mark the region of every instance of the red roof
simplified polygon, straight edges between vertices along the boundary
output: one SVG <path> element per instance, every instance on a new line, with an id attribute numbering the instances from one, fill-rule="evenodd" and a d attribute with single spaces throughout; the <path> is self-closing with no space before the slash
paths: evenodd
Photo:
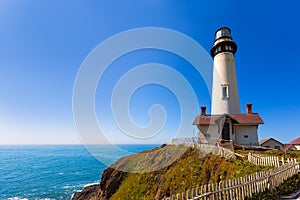
<path id="1" fill-rule="evenodd" d="M 263 120 L 261 118 L 257 113 L 252 113 L 254 114 L 232 114 L 214 115 L 198 115 L 195 119 L 193 123 L 193 125 L 202 125 L 215 124 L 216 122 L 217 121 L 225 117 L 228 118 L 232 119 L 234 121 L 239 124 L 248 125 L 253 125 L 264 124 Z"/>
<path id="2" fill-rule="evenodd" d="M 300 145 L 300 137 L 288 143 L 289 144 Z"/>

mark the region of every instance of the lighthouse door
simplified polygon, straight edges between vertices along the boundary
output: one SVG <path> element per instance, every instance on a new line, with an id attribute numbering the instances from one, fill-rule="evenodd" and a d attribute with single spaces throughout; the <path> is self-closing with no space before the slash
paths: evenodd
<path id="1" fill-rule="evenodd" d="M 230 140 L 230 134 L 229 131 L 230 133 L 229 128 L 229 123 L 224 123 L 222 131 L 222 139 L 225 140 Z"/>

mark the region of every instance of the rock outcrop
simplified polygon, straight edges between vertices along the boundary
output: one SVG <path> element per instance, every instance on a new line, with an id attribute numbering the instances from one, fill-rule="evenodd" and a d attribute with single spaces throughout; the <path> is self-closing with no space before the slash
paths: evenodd
<path id="1" fill-rule="evenodd" d="M 82 190 L 83 191 L 77 192 L 73 195 L 72 199 L 77 200 L 97 200 L 101 199 L 100 194 L 100 184 L 93 184 L 95 185 L 91 185 L 86 187 Z"/>

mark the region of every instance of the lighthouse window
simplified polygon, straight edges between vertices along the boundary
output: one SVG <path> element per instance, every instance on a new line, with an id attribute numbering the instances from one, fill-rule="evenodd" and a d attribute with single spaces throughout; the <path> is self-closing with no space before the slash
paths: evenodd
<path id="1" fill-rule="evenodd" d="M 232 50 L 232 48 L 233 47 L 229 46 L 229 50 Z"/>
<path id="2" fill-rule="evenodd" d="M 228 46 L 225 46 L 225 50 L 228 50 Z"/>
<path id="3" fill-rule="evenodd" d="M 229 92 L 228 89 L 229 91 L 228 85 L 222 85 L 222 97 L 225 98 L 229 98 Z"/>

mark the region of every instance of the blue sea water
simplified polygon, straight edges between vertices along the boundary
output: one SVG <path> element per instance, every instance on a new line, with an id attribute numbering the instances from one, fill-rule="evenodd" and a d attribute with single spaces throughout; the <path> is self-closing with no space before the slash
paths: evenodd
<path id="1" fill-rule="evenodd" d="M 21 145 L 9 146 L 5 145 L 0 147 L 0 199 L 13 200 L 24 199 L 22 200 L 41 199 L 70 199 L 73 193 L 81 189 L 88 184 L 94 183 L 98 183 L 101 177 L 102 173 L 106 166 L 95 158 L 81 145 L 27 145 Z M 116 155 L 110 151 L 110 146 L 97 146 L 103 156 L 101 160 L 105 159 L 109 163 L 113 163 L 119 158 L 129 153 L 120 154 Z M 138 152 L 155 147 L 159 145 L 118 145 L 123 149 L 129 152 Z"/>

